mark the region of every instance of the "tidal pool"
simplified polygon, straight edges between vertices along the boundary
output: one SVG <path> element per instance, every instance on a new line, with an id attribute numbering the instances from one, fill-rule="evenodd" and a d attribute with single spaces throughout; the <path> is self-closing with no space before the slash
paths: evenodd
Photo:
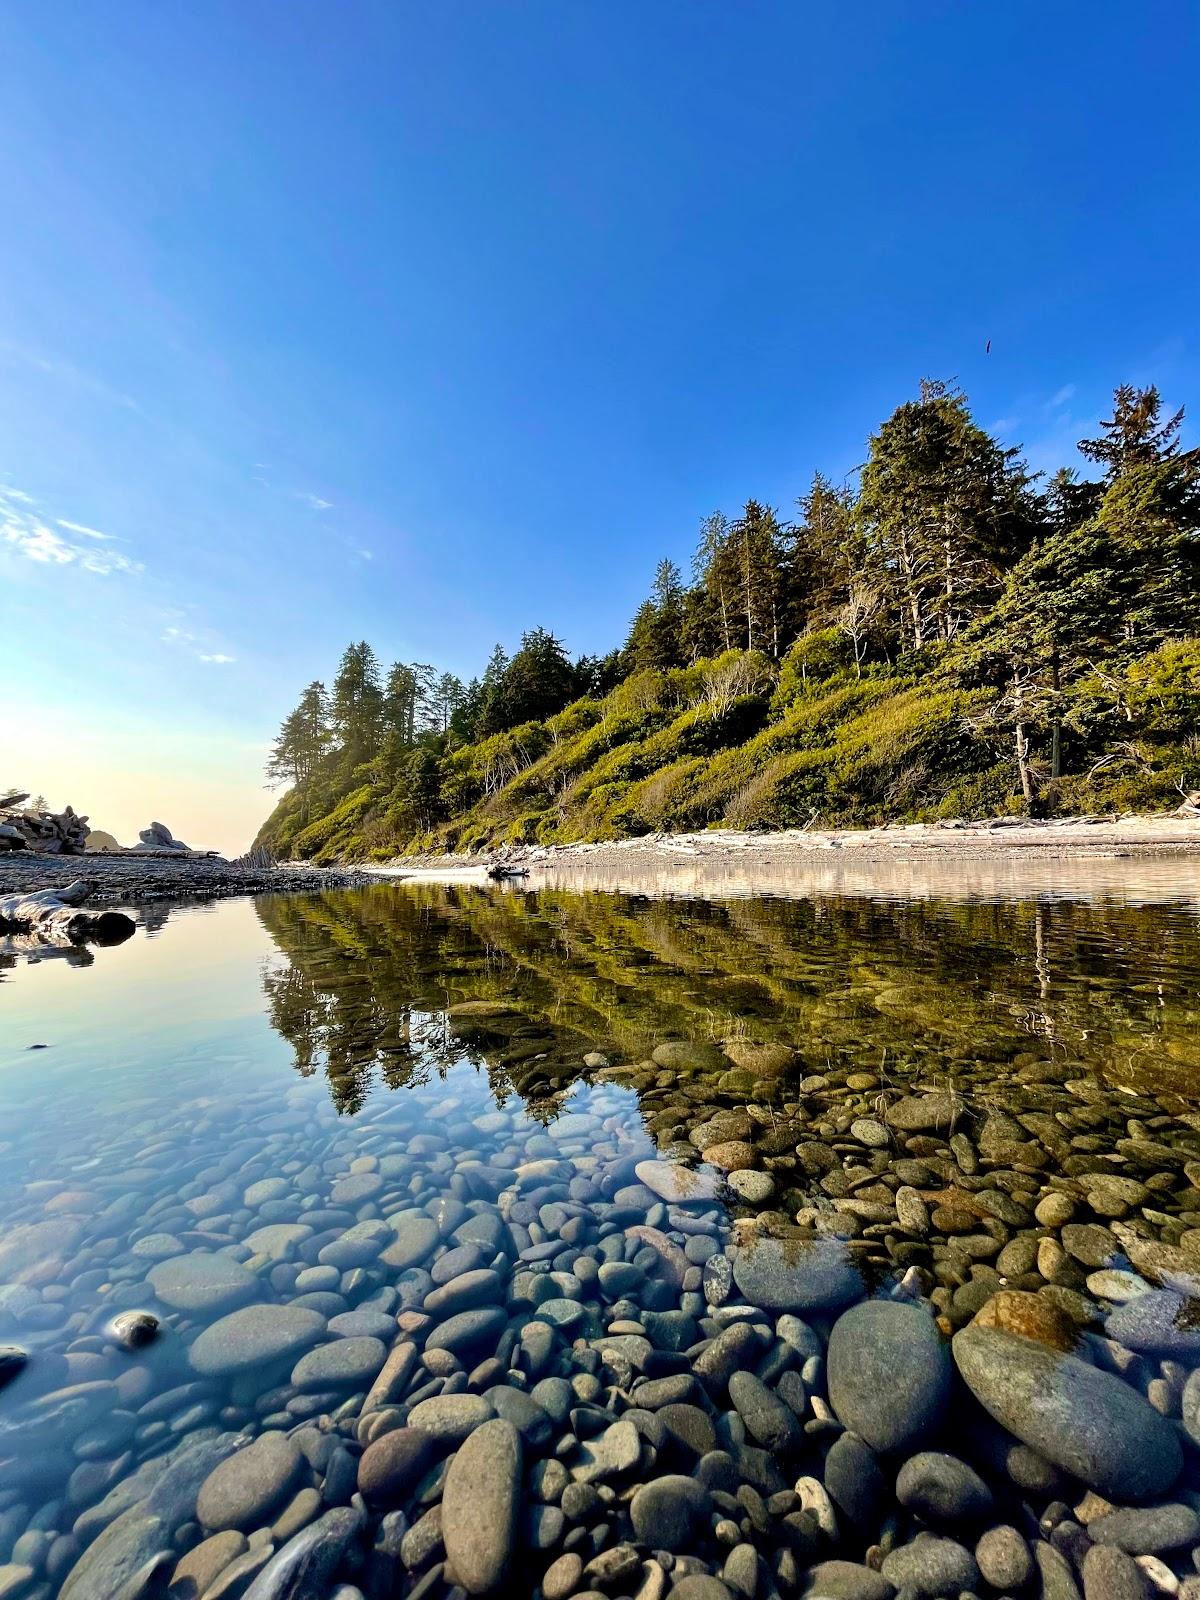
<path id="1" fill-rule="evenodd" d="M 0 1600 L 372 1600 L 462 1593 L 693 1600 L 803 1595 L 843 1600 L 1042 1593 L 1050 1600 L 1200 1599 L 1200 900 L 1191 865 L 1112 863 L 1095 874 L 887 876 L 813 880 L 770 895 L 725 881 L 704 898 L 573 888 L 406 884 L 146 912 L 128 945 L 79 955 L 0 948 Z"/>

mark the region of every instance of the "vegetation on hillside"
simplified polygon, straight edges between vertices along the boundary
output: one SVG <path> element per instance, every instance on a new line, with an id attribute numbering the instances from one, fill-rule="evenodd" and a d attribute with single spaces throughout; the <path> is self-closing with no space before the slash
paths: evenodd
<path id="1" fill-rule="evenodd" d="M 267 771 L 270 783 L 289 786 L 258 837 L 279 854 L 328 861 L 522 842 L 569 842 L 719 826 L 758 828 L 1162 807 L 1200 782 L 1200 450 L 1180 448 L 1181 411 L 1166 417 L 1156 389 L 1117 388 L 1111 417 L 1078 449 L 1100 474 L 1087 480 L 1066 467 L 1045 482 L 974 421 L 961 391 L 929 381 L 873 434 L 857 484 L 837 486 L 818 474 L 789 522 L 754 499 L 732 520 L 716 513 L 703 524 L 689 582 L 665 559 L 621 649 L 572 661 L 550 630 L 533 628 L 511 658 L 497 645 L 481 677 L 467 684 L 428 665 L 399 663 L 384 673 L 366 641 L 347 648 L 331 690 L 314 681 L 281 727 Z"/>

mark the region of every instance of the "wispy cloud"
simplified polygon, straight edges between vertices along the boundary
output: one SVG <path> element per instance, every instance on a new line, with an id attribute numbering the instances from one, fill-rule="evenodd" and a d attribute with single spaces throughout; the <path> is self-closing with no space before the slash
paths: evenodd
<path id="1" fill-rule="evenodd" d="M 56 520 L 56 525 L 60 528 L 73 532 L 98 541 L 107 542 L 114 542 L 118 537 L 83 524 L 61 518 Z"/>
<path id="2" fill-rule="evenodd" d="M 1048 409 L 1056 409 L 1068 403 L 1075 395 L 1077 391 L 1075 383 L 1068 383 L 1059 388 L 1049 400 Z"/>
<path id="3" fill-rule="evenodd" d="M 293 497 L 308 505 L 314 510 L 320 512 L 334 508 L 332 502 L 308 491 L 295 491 Z"/>
<path id="4" fill-rule="evenodd" d="M 84 525 L 57 519 L 54 528 L 30 508 L 37 503 L 23 491 L 5 486 L 0 488 L 0 547 L 5 547 L 31 562 L 44 567 L 76 567 L 101 576 L 117 574 L 135 575 L 144 571 L 144 564 L 116 551 L 95 547 L 98 542 L 108 543 L 110 537 Z M 84 535 L 92 543 L 82 544 L 64 536 L 57 528 Z"/>
<path id="5" fill-rule="evenodd" d="M 232 664 L 236 661 L 236 657 L 230 653 L 212 648 L 211 636 L 205 637 L 185 628 L 173 624 L 166 627 L 161 636 L 162 642 L 176 646 L 184 650 L 201 663 L 220 666 Z"/>

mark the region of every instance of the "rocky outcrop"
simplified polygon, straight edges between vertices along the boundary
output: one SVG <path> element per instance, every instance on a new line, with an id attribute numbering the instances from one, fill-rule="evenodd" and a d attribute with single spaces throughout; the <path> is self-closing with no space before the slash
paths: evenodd
<path id="1" fill-rule="evenodd" d="M 139 834 L 140 843 L 131 848 L 136 851 L 165 851 L 187 853 L 191 850 L 184 842 L 175 838 L 168 827 L 160 822 L 152 821 L 148 828 L 141 830 Z"/>

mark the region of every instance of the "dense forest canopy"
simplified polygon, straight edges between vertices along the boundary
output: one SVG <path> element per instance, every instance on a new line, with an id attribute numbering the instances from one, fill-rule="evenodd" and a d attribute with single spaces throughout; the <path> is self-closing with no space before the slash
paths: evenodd
<path id="1" fill-rule="evenodd" d="M 1200 781 L 1200 450 L 1181 448 L 1182 409 L 1167 417 L 1156 388 L 1118 387 L 1111 416 L 1078 449 L 1099 477 L 1065 467 L 1046 480 L 974 421 L 962 391 L 929 380 L 873 434 L 857 483 L 836 484 L 818 473 L 789 517 L 752 498 L 732 519 L 716 512 L 702 524 L 689 578 L 664 558 L 621 646 L 605 656 L 573 659 L 548 628 L 531 628 L 511 657 L 497 644 L 480 675 L 467 683 L 426 663 L 397 663 L 385 671 L 367 641 L 348 646 L 331 685 L 313 681 L 282 725 L 268 764 L 268 782 L 289 787 L 259 835 L 276 852 L 327 860 L 514 842 L 557 842 L 718 825 L 772 827 L 1160 806 Z"/>

